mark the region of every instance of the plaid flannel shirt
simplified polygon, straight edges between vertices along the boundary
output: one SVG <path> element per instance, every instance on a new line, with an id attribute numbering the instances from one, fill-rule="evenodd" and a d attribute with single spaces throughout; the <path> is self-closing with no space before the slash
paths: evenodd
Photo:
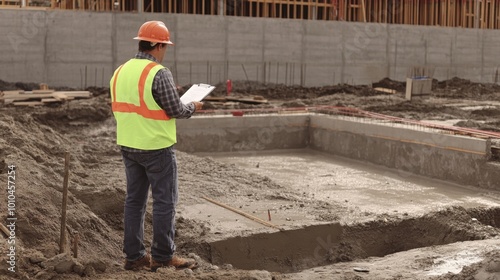
<path id="1" fill-rule="evenodd" d="M 183 104 L 180 100 L 171 71 L 167 68 L 164 68 L 158 71 L 153 81 L 152 90 L 153 97 L 156 102 L 166 113 L 171 118 L 190 118 L 195 111 L 195 106 L 193 103 Z M 138 52 L 135 56 L 136 59 L 147 59 L 157 63 L 160 63 L 152 55 L 142 52 Z M 143 150 L 122 146 L 121 149 L 130 152 L 143 152 Z"/>

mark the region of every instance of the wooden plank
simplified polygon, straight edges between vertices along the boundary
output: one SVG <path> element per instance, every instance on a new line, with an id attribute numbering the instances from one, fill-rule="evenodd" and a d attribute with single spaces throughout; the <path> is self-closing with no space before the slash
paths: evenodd
<path id="1" fill-rule="evenodd" d="M 88 91 L 57 91 L 52 94 L 60 94 L 65 95 L 69 97 L 87 98 L 88 98 L 92 97 L 92 93 Z"/>
<path id="2" fill-rule="evenodd" d="M 227 97 L 206 97 L 202 100 L 205 101 L 212 101 L 219 102 L 228 100 L 225 98 Z"/>
<path id="3" fill-rule="evenodd" d="M 489 27 L 490 29 L 494 29 L 496 27 L 494 27 L 495 9 L 495 5 L 496 1 L 490 1 L 489 12 L 490 10 L 489 21 Z"/>
<path id="4" fill-rule="evenodd" d="M 50 94 L 56 91 L 54 90 L 45 90 L 39 89 L 41 90 L 32 90 L 32 93 L 48 94 Z"/>
<path id="5" fill-rule="evenodd" d="M 75 98 L 73 97 L 69 97 L 65 94 L 61 92 L 56 92 L 52 94 L 52 97 L 59 100 L 71 100 Z"/>
<path id="6" fill-rule="evenodd" d="M 234 101 L 243 103 L 254 104 L 264 104 L 268 103 L 268 100 L 262 99 L 257 99 L 249 97 L 245 98 L 231 97 L 227 97 L 225 98 L 229 101 Z"/>
<path id="7" fill-rule="evenodd" d="M 45 94 L 12 94 L 10 95 L 5 95 L 5 96 L 0 98 L 1 99 L 5 99 L 22 100 L 37 99 L 46 98 L 51 95 Z"/>
<path id="8" fill-rule="evenodd" d="M 474 23 L 474 28 L 480 28 L 480 13 L 481 15 L 480 8 L 480 2 L 479 0 L 475 0 L 474 16 L 475 16 Z"/>
<path id="9" fill-rule="evenodd" d="M 61 91 L 57 92 L 51 91 L 53 92 L 42 91 L 46 93 L 33 93 L 25 92 L 21 94 L 19 91 L 8 91 L 6 92 L 2 92 L 3 96 L 0 95 L 0 100 L 7 104 L 9 103 L 21 101 L 36 100 L 40 101 L 41 100 L 46 99 L 45 103 L 46 102 L 52 102 L 64 100 L 70 100 L 78 98 L 91 98 L 93 93 L 86 91 Z"/>
<path id="10" fill-rule="evenodd" d="M 365 0 L 360 0 L 361 2 L 362 14 L 363 18 L 363 22 L 367 23 L 366 22 L 366 11 L 365 4 Z"/>
<path id="11" fill-rule="evenodd" d="M 13 102 L 12 104 L 15 106 L 37 106 L 44 105 L 44 103 L 40 101 L 26 101 L 21 102 Z"/>
<path id="12" fill-rule="evenodd" d="M 269 222 L 263 220 L 259 218 L 246 213 L 242 211 L 222 203 L 209 198 L 205 196 L 201 197 L 210 202 L 226 209 L 232 211 L 245 217 L 261 224 L 272 228 L 279 229 L 280 231 L 284 231 L 285 230 Z"/>
<path id="13" fill-rule="evenodd" d="M 397 92 L 396 90 L 392 89 L 385 88 L 379 87 L 374 88 L 375 92 L 376 91 L 392 94 L 396 94 Z"/>
<path id="14" fill-rule="evenodd" d="M 8 91 L 3 91 L 4 95 L 20 94 L 22 94 L 25 92 L 22 90 L 10 90 Z"/>
<path id="15" fill-rule="evenodd" d="M 41 99 L 41 102 L 44 103 L 54 103 L 61 102 L 62 100 L 54 98 L 45 98 Z"/>

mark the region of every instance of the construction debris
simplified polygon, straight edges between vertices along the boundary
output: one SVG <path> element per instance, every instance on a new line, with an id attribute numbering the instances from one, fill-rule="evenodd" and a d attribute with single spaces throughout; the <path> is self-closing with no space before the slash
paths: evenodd
<path id="1" fill-rule="evenodd" d="M 226 97 L 208 97 L 204 98 L 204 101 L 221 102 L 237 102 L 249 104 L 267 104 L 268 100 L 261 96 L 236 97 L 228 96 Z"/>
<path id="2" fill-rule="evenodd" d="M 15 90 L 0 92 L 0 102 L 7 104 L 11 104 L 15 106 L 37 106 L 55 103 L 61 103 L 68 100 L 79 99 L 84 98 L 88 98 L 92 97 L 92 93 L 88 91 L 58 91 L 46 89 L 41 89 L 39 90 L 26 91 L 20 90 Z"/>

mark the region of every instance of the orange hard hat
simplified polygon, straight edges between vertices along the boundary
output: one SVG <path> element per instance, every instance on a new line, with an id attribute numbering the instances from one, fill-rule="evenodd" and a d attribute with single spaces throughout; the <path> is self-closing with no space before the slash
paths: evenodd
<path id="1" fill-rule="evenodd" d="M 143 24 L 139 29 L 137 37 L 132 38 L 134 39 L 156 43 L 162 43 L 172 45 L 174 44 L 170 40 L 170 33 L 168 29 L 163 22 L 159 21 L 148 21 Z"/>

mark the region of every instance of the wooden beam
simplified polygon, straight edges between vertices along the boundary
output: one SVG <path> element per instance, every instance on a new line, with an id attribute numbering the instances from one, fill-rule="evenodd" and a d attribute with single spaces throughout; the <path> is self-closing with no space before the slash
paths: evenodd
<path id="1" fill-rule="evenodd" d="M 202 198 L 214 204 L 224 208 L 228 210 L 232 211 L 249 219 L 259 223 L 263 225 L 283 231 L 283 229 L 269 222 L 263 220 L 259 218 L 246 213 L 240 210 L 227 205 L 209 198 L 204 196 Z"/>
<path id="2" fill-rule="evenodd" d="M 396 94 L 397 92 L 396 90 L 392 89 L 385 88 L 379 87 L 375 87 L 377 88 L 372 88 L 376 91 L 392 94 Z"/>
<path id="3" fill-rule="evenodd" d="M 5 238 L 8 238 L 10 236 L 10 232 L 1 222 L 0 224 L 0 230 L 5 236 Z M 3 0 L 2 2 L 4 2 Z"/>
<path id="4" fill-rule="evenodd" d="M 323 7 L 322 12 L 323 12 L 322 15 L 322 19 L 325 20 L 327 19 L 327 8 L 325 7 Z M 344 0 L 340 0 L 338 1 L 342 1 Z M 332 4 L 333 6 L 333 2 L 332 0 Z M 335 1 L 337 0 L 333 0 Z"/>
<path id="5" fill-rule="evenodd" d="M 474 13 L 475 17 L 474 24 L 474 28 L 480 28 L 480 1 L 476 0 L 475 0 L 475 4 Z"/>
<path id="6" fill-rule="evenodd" d="M 365 4 L 365 0 L 360 0 L 361 2 L 361 9 L 363 20 L 363 22 L 366 22 L 366 11 Z"/>
<path id="7" fill-rule="evenodd" d="M 44 103 L 40 101 L 25 101 L 21 102 L 14 102 L 13 105 L 16 106 L 37 106 L 44 105 Z"/>

